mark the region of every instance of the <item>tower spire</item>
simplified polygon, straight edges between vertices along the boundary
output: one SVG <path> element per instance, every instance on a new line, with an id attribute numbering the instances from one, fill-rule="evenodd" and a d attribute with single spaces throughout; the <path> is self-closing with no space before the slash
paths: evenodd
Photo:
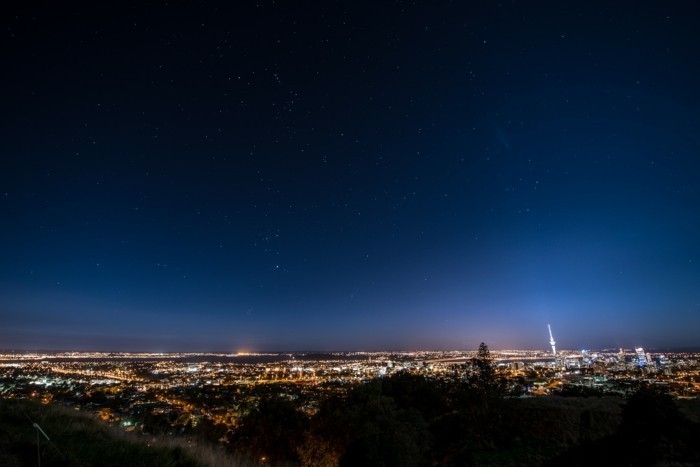
<path id="1" fill-rule="evenodd" d="M 556 349 L 555 347 L 556 343 L 553 337 L 550 324 L 548 324 L 548 328 L 550 340 L 549 344 L 551 345 L 553 355 L 556 356 Z"/>

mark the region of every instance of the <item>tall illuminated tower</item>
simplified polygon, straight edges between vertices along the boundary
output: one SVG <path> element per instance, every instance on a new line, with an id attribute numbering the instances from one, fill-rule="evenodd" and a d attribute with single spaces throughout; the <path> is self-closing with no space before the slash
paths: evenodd
<path id="1" fill-rule="evenodd" d="M 550 342 L 549 342 L 552 348 L 553 355 L 556 356 L 556 349 L 555 347 L 556 343 L 553 337 L 551 329 L 551 327 L 548 323 L 548 328 L 550 340 Z"/>

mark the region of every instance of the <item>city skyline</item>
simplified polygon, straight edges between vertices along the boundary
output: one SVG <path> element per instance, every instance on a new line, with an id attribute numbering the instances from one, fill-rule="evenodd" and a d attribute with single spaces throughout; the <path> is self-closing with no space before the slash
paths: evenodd
<path id="1" fill-rule="evenodd" d="M 560 348 L 684 348 L 696 346 L 700 320 L 700 97 L 700 10 L 689 2 L 597 3 L 577 5 L 555 2 L 474 4 L 322 3 L 304 8 L 267 2 L 184 6 L 166 4 L 105 6 L 16 5 L 2 20 L 1 52 L 4 60 L 0 152 L 0 348 L 31 349 L 158 351 L 472 349 L 484 341 L 490 348 L 549 349 L 548 322 Z"/>

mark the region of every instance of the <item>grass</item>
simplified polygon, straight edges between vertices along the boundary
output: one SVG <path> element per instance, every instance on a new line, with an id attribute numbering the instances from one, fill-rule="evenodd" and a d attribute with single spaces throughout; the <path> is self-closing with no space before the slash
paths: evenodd
<path id="1" fill-rule="evenodd" d="M 229 455 L 216 446 L 175 438 L 160 438 L 127 432 L 104 423 L 87 414 L 56 405 L 43 405 L 37 402 L 25 400 L 0 400 L 0 465 L 11 467 L 38 465 L 40 459 L 42 467 L 56 466 L 84 467 L 99 465 L 103 467 L 141 466 L 186 467 L 206 467 L 210 466 L 233 467 L 242 467 L 253 464 Z M 50 442 L 40 436 L 37 450 L 37 431 L 33 425 L 36 421 L 50 438 Z"/>

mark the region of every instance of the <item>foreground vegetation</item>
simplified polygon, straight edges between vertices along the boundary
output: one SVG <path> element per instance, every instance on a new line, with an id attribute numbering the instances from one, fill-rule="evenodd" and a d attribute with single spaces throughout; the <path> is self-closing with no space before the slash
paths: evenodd
<path id="1" fill-rule="evenodd" d="M 127 432 L 107 424 L 87 414 L 57 405 L 45 405 L 29 400 L 0 400 L 0 466 L 7 467 L 40 465 L 44 467 L 87 467 L 158 466 L 175 467 L 238 466 L 247 464 L 228 455 L 215 445 L 190 442 L 180 439 L 168 439 Z M 47 436 L 49 441 L 34 427 L 35 422 Z"/>

